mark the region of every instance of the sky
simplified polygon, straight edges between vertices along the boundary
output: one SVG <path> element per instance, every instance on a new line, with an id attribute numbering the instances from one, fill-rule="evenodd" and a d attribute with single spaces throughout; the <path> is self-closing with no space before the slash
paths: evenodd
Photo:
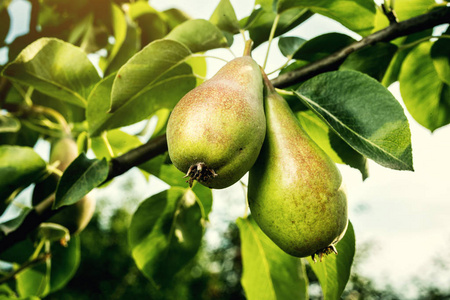
<path id="1" fill-rule="evenodd" d="M 404 293 L 405 299 L 414 297 L 419 286 L 417 282 L 425 284 L 435 283 L 450 289 L 450 259 L 446 258 L 446 249 L 450 248 L 450 224 L 448 217 L 450 210 L 450 186 L 449 181 L 450 159 L 450 126 L 446 126 L 431 133 L 420 125 L 405 111 L 411 126 L 413 152 L 414 172 L 389 170 L 369 160 L 370 177 L 362 183 L 360 172 L 345 166 L 339 165 L 346 185 L 349 205 L 349 217 L 354 226 L 357 244 L 357 253 L 365 253 L 358 265 L 358 273 L 373 279 L 377 286 L 382 287 L 391 284 L 398 291 Z M 245 192 L 239 183 L 229 188 L 214 191 L 214 204 L 207 233 L 207 238 L 210 247 L 217 246 L 228 223 L 245 214 Z M 287 34 L 307 39 L 328 32 L 343 32 L 359 40 L 358 35 L 347 30 L 340 24 L 324 17 L 315 15 L 302 25 Z M 192 1 L 170 0 L 153 0 L 150 5 L 159 10 L 175 7 L 181 9 L 194 18 L 208 19 L 219 0 L 200 0 Z M 14 0 L 11 5 L 13 25 L 8 38 L 10 42 L 14 36 L 25 33 L 27 29 L 26 16 L 29 12 L 29 8 L 24 0 Z M 148 184 L 137 171 L 130 171 L 126 175 L 134 177 L 140 187 L 141 199 L 168 187 L 153 177 Z M 278 50 L 275 41 L 272 45 L 266 70 L 270 72 L 284 64 L 285 60 Z M 253 0 L 231 0 L 239 19 L 248 15 L 253 7 Z M 225 63 L 214 59 L 208 59 L 208 77 L 212 76 Z M 268 44 L 263 44 L 252 53 L 255 60 L 262 65 Z M 234 57 L 226 50 L 212 50 L 208 54 L 230 59 Z M 232 49 L 238 56 L 243 50 L 243 41 L 238 35 Z M 398 84 L 394 83 L 389 89 L 402 104 Z M 103 196 L 117 196 L 117 191 L 103 189 L 98 193 Z M 0 63 L 4 62 L 5 51 L 0 48 Z M 125 184 L 126 176 L 115 181 L 117 185 Z M 38 149 L 43 155 L 48 150 L 43 146 Z M 106 213 L 114 208 L 115 203 L 108 203 L 110 210 L 105 209 Z M 123 193 L 122 197 L 132 197 Z"/>

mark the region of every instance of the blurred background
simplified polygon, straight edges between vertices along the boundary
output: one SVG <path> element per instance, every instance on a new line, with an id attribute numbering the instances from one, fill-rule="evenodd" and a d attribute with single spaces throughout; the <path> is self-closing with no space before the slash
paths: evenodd
<path id="1" fill-rule="evenodd" d="M 349 215 L 355 229 L 356 239 L 356 256 L 350 281 L 343 296 L 344 299 L 450 299 L 450 259 L 446 252 L 450 247 L 450 184 L 448 172 L 450 168 L 450 126 L 446 126 L 431 133 L 416 122 L 407 113 L 412 133 L 413 157 L 415 172 L 393 171 L 369 161 L 369 178 L 362 182 L 360 172 L 347 166 L 340 166 L 347 188 L 349 203 Z M 148 183 L 140 172 L 131 170 L 107 187 L 96 191 L 96 196 L 99 200 L 94 218 L 81 236 L 81 264 L 75 276 L 63 290 L 50 295 L 47 299 L 149 299 L 182 299 L 245 299 L 239 280 L 242 271 L 238 230 L 234 221 L 245 213 L 245 190 L 239 183 L 227 189 L 213 191 L 214 203 L 202 249 L 193 261 L 178 274 L 171 287 L 164 290 L 155 290 L 134 264 L 127 243 L 127 228 L 132 214 L 141 201 L 169 186 L 152 176 Z M 359 40 L 359 35 L 349 31 L 336 22 L 316 14 L 303 24 L 285 35 L 308 39 L 327 32 L 342 32 Z M 154 0 L 149 2 L 157 11 L 174 7 L 184 11 L 193 18 L 208 19 L 220 0 L 183 1 L 171 0 Z M 5 42 L 10 43 L 18 36 L 28 33 L 31 3 L 24 0 L 12 0 L 8 10 L 13 22 Z M 278 51 L 276 39 L 272 45 L 266 71 L 270 72 L 281 66 L 286 61 Z M 253 8 L 254 0 L 231 0 L 239 20 L 249 14 Z M 320 289 L 313 273 L 309 271 L 311 299 L 320 299 Z M 208 59 L 208 77 L 212 76 L 225 63 L 215 59 Z M 267 48 L 266 43 L 258 47 L 252 54 L 256 61 L 262 65 Z M 218 49 L 207 53 L 230 60 L 234 57 L 228 50 Z M 243 41 L 238 35 L 231 50 L 238 56 L 243 52 Z M 40 142 L 36 149 L 44 158 L 48 157 L 48 145 Z M 397 82 L 388 87 L 395 97 L 402 103 Z M 8 53 L 5 47 L 0 49 L 0 65 L 7 61 Z M 92 62 L 97 63 L 101 53 L 89 55 Z M 132 132 L 143 128 L 138 124 L 126 129 Z"/>

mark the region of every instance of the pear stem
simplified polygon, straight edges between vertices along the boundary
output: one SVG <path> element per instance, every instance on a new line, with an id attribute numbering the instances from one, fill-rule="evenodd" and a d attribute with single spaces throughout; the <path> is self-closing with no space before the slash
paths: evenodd
<path id="1" fill-rule="evenodd" d="M 268 94 L 275 94 L 277 93 L 271 81 L 267 76 L 263 68 L 259 68 L 261 69 L 261 73 L 263 78 L 264 84 L 267 90 Z"/>
<path id="2" fill-rule="evenodd" d="M 244 51 L 243 54 L 243 56 L 251 56 L 252 47 L 253 43 L 253 40 L 249 39 L 247 41 L 246 39 Z"/>

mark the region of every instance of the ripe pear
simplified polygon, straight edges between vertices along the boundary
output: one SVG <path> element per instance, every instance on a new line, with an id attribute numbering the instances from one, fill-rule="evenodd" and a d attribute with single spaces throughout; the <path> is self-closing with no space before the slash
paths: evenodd
<path id="1" fill-rule="evenodd" d="M 322 255 L 337 251 L 334 246 L 343 236 L 346 230 L 348 221 L 347 214 L 347 198 L 342 186 L 342 177 L 334 162 L 328 156 L 306 133 L 284 99 L 275 90 L 267 77 L 263 74 L 266 88 L 265 107 L 267 123 L 267 131 L 265 140 L 259 156 L 249 173 L 248 194 L 249 206 L 253 217 L 265 234 L 284 251 L 291 255 L 298 257 L 312 256 L 314 260 L 316 253 L 322 260 Z"/>
<path id="2" fill-rule="evenodd" d="M 170 116 L 167 127 L 167 136 L 168 152 L 172 162 L 176 167 L 190 177 L 189 182 L 191 186 L 194 179 L 207 187 L 220 189 L 230 186 L 239 180 L 252 166 L 256 160 L 264 139 L 266 126 L 263 104 L 263 83 L 259 65 L 248 55 L 244 55 L 229 62 L 211 78 L 189 92 L 177 103 Z"/>
<path id="3" fill-rule="evenodd" d="M 85 228 L 91 219 L 95 210 L 96 200 L 92 196 L 88 194 L 74 204 L 63 209 L 50 218 L 47 222 L 57 223 L 67 228 L 71 234 L 78 234 Z M 71 137 L 66 137 L 56 141 L 53 145 L 52 143 L 50 158 L 49 162 L 52 164 L 58 161 L 60 163 L 56 168 L 63 172 L 78 155 L 78 148 L 76 143 Z M 39 203 L 48 197 L 52 197 L 54 201 L 54 194 L 59 178 L 56 174 L 52 174 L 41 182 L 36 185 L 33 192 L 33 204 L 37 204 L 36 209 L 39 210 Z"/>

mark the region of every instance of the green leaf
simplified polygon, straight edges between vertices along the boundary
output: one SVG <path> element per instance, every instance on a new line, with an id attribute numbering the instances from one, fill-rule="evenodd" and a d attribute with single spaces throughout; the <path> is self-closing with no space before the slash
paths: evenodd
<path id="1" fill-rule="evenodd" d="M 1 5 L 0 8 L 0 47 L 3 47 L 5 44 L 4 40 L 8 34 L 10 27 L 10 22 L 11 20 L 6 6 Z"/>
<path id="2" fill-rule="evenodd" d="M 254 11 L 247 21 L 248 23 L 246 29 L 249 31 L 250 37 L 254 42 L 254 48 L 267 41 L 270 35 L 271 28 L 277 14 L 271 10 L 269 11 L 260 9 L 255 11 Z M 294 8 L 281 13 L 274 37 L 276 37 L 287 32 L 307 20 L 312 14 L 309 10 L 302 8 Z"/>
<path id="3" fill-rule="evenodd" d="M 185 174 L 177 169 L 171 162 L 169 157 L 167 153 L 165 153 L 154 158 L 141 165 L 140 164 L 140 168 L 153 175 L 157 177 L 166 183 L 171 186 L 185 187 L 189 186 L 186 181 Z"/>
<path id="4" fill-rule="evenodd" d="M 41 223 L 37 231 L 36 235 L 38 240 L 44 239 L 44 240 L 53 242 L 55 241 L 59 241 L 63 239 L 65 240 L 69 240 L 70 238 L 70 234 L 68 230 L 68 229 L 61 225 L 53 223 L 49 223 L 43 222 L 45 223 Z"/>
<path id="5" fill-rule="evenodd" d="M 86 117 L 89 127 L 89 134 L 92 136 L 97 136 L 103 131 L 133 124 L 147 118 L 162 108 L 172 109 L 181 98 L 196 85 L 196 79 L 192 72 L 191 67 L 184 63 L 174 68 L 167 76 L 167 78 L 162 78 L 142 90 L 112 113 L 108 111 L 110 103 L 109 101 L 112 87 L 114 88 L 113 82 L 117 77 L 113 74 L 107 77 L 98 84 L 92 92 L 88 100 L 88 105 L 86 113 Z"/>
<path id="6" fill-rule="evenodd" d="M 108 175 L 109 169 L 106 159 L 99 160 L 95 159 L 88 159 L 84 153 L 81 153 L 67 168 L 63 174 L 58 184 L 55 197 L 55 201 L 53 205 L 54 209 L 67 205 L 70 205 L 75 203 L 97 186 L 104 182 Z"/>
<path id="7" fill-rule="evenodd" d="M 300 47 L 307 41 L 303 39 L 298 37 L 281 37 L 278 42 L 278 46 L 280 50 L 281 53 L 286 57 L 291 58 L 300 48 Z"/>
<path id="8" fill-rule="evenodd" d="M 141 34 L 141 44 L 146 45 L 153 41 L 163 38 L 167 33 L 168 29 L 167 28 L 168 26 L 165 21 L 161 13 L 156 10 L 150 6 L 147 2 L 141 1 L 137 1 L 129 4 L 128 14 L 133 21 L 138 24 Z"/>
<path id="9" fill-rule="evenodd" d="M 433 64 L 441 81 L 450 86 L 450 39 L 446 38 L 441 38 L 434 42 L 430 52 L 433 62 Z M 448 29 L 445 34 L 450 34 L 450 29 Z"/>
<path id="10" fill-rule="evenodd" d="M 316 275 L 322 288 L 322 291 L 324 296 L 324 300 L 330 300 L 339 299 L 350 277 L 350 272 L 355 252 L 355 237 L 352 224 L 349 221 L 347 230 L 345 235 L 341 241 L 337 243 L 336 247 L 338 255 L 333 254 L 333 253 L 325 257 L 322 262 L 318 262 L 314 263 L 311 258 L 307 258 L 312 269 Z"/>
<path id="11" fill-rule="evenodd" d="M 403 21 L 425 13 L 436 4 L 435 0 L 395 0 L 394 4 L 394 9 L 397 17 L 399 21 Z M 389 22 L 386 16 L 382 10 L 377 10 L 375 18 L 375 26 L 371 32 L 375 32 L 380 30 L 388 26 Z"/>
<path id="12" fill-rule="evenodd" d="M 46 169 L 46 163 L 32 148 L 26 147 L 4 145 L 0 147 L 0 212 L 3 212 L 5 201 L 18 189 L 24 188 L 39 179 L 44 173 Z"/>
<path id="13" fill-rule="evenodd" d="M 352 148 L 329 128 L 319 117 L 310 110 L 306 110 L 295 113 L 302 127 L 308 134 L 327 154 L 334 162 L 342 164 L 347 164 L 352 167 L 358 169 L 361 173 L 363 180 L 365 180 L 369 176 L 368 172 L 367 159 Z"/>
<path id="14" fill-rule="evenodd" d="M 243 271 L 241 282 L 248 300 L 265 300 L 278 299 L 282 300 L 297 299 L 308 299 L 308 283 L 305 270 L 300 259 L 291 256 L 283 251 L 266 236 L 260 229 L 251 216 L 246 219 L 240 218 L 236 221 L 240 231 Z"/>
<path id="15" fill-rule="evenodd" d="M 392 44 L 388 43 L 377 43 L 377 44 L 364 48 L 349 55 L 339 68 L 343 70 L 349 69 L 358 71 L 366 74 L 372 77 L 381 82 L 383 79 L 388 68 L 390 63 L 397 51 L 398 47 Z"/>
<path id="16" fill-rule="evenodd" d="M 153 85 L 162 78 L 166 78 L 167 73 L 184 62 L 191 54 L 188 48 L 182 44 L 178 42 L 170 40 L 159 40 L 151 43 L 135 55 L 124 65 L 120 69 L 114 79 L 111 94 L 111 112 L 117 111 L 120 107 L 125 105 L 138 96 L 146 88 Z"/>
<path id="17" fill-rule="evenodd" d="M 450 123 L 450 86 L 441 81 L 437 71 L 436 72 L 430 52 L 433 44 L 430 42 L 424 42 L 411 51 L 405 59 L 402 66 L 399 78 L 401 94 L 406 107 L 415 120 L 423 126 L 432 131 L 438 128 Z"/>
<path id="18" fill-rule="evenodd" d="M 166 37 L 166 39 L 177 41 L 187 46 L 193 53 L 206 51 L 212 49 L 224 47 L 228 46 L 227 40 L 219 29 L 209 21 L 201 19 L 194 20 L 189 20 L 175 27 Z"/>
<path id="19" fill-rule="evenodd" d="M 127 20 L 126 32 L 126 36 L 124 41 L 115 56 L 111 59 L 109 59 L 110 55 L 106 58 L 101 57 L 99 62 L 99 66 L 104 70 L 104 75 L 105 77 L 115 72 L 121 68 L 131 57 L 139 51 L 141 45 L 139 39 L 139 28 L 133 23 Z"/>
<path id="20" fill-rule="evenodd" d="M 111 19 L 113 34 L 115 41 L 109 53 L 107 58 L 101 58 L 99 65 L 102 69 L 106 69 L 106 67 L 113 61 L 120 51 L 123 46 L 125 40 L 127 36 L 127 29 L 128 25 L 125 16 L 120 8 L 115 4 L 111 2 Z"/>
<path id="21" fill-rule="evenodd" d="M 121 155 L 127 152 L 132 149 L 142 145 L 142 143 L 137 136 L 131 135 L 122 131 L 118 129 L 108 131 L 106 136 L 108 141 L 115 156 Z M 95 154 L 98 159 L 106 158 L 109 159 L 111 158 L 109 151 L 102 137 L 95 137 L 91 139 L 91 147 Z"/>
<path id="22" fill-rule="evenodd" d="M 386 167 L 399 170 L 413 170 L 412 161 L 411 136 L 407 119 L 401 106 L 388 90 L 372 78 L 359 72 L 347 70 L 330 72 L 321 74 L 305 82 L 295 93 L 299 99 L 327 123 L 337 134 L 341 138 L 357 151 L 363 155 Z"/>
<path id="23" fill-rule="evenodd" d="M 23 297 L 37 296 L 39 297 L 44 296 L 48 294 L 50 290 L 50 281 L 49 262 L 48 260 L 31 268 L 28 268 L 16 275 L 16 288 L 20 296 Z"/>
<path id="24" fill-rule="evenodd" d="M 407 46 L 413 44 L 417 41 L 432 34 L 432 29 L 428 29 L 430 30 L 425 30 L 408 36 L 403 38 L 400 38 L 392 42 L 398 42 L 399 47 L 397 51 L 391 61 L 384 77 L 382 81 L 382 84 L 387 87 L 391 85 L 394 82 L 398 80 L 399 75 L 402 64 L 407 55 L 414 47 Z"/>
<path id="25" fill-rule="evenodd" d="M 14 61 L 6 66 L 2 73 L 6 77 L 15 82 L 32 86 L 37 90 L 45 94 L 81 107 L 85 107 L 88 95 L 93 87 L 100 79 L 100 78 L 95 68 L 81 49 L 63 41 L 53 38 L 41 38 L 25 48 Z"/>
<path id="26" fill-rule="evenodd" d="M 147 172 L 163 181 L 169 185 L 174 187 L 175 186 L 186 188 L 188 185 L 186 178 L 184 178 L 185 174 L 177 169 L 170 161 L 170 159 L 167 153 L 165 153 L 154 158 L 139 166 L 139 168 Z M 212 209 L 212 201 L 213 201 L 211 189 L 208 188 L 200 184 L 196 183 L 191 190 L 197 195 L 201 205 L 202 214 L 203 218 L 207 220 L 208 216 Z"/>
<path id="27" fill-rule="evenodd" d="M 194 257 L 200 246 L 203 233 L 203 227 L 201 223 L 202 215 L 195 195 L 190 189 L 172 188 L 149 198 L 142 202 L 133 216 L 128 232 L 128 238 L 133 257 L 139 269 L 154 283 L 158 285 L 166 285 L 171 282 L 174 275 Z"/>
<path id="28" fill-rule="evenodd" d="M 351 37 L 341 33 L 326 33 L 305 42 L 293 56 L 294 59 L 312 62 L 316 61 L 325 57 L 355 42 L 355 40 Z"/>
<path id="29" fill-rule="evenodd" d="M 21 203 L 17 203 L 14 201 L 6 208 L 4 214 L 9 218 L 2 218 L 2 221 L 0 223 L 0 231 L 6 235 L 14 231 L 22 224 L 26 217 L 32 210 L 33 208 L 25 205 Z"/>
<path id="30" fill-rule="evenodd" d="M 212 190 L 209 188 L 202 185 L 198 183 L 196 183 L 192 188 L 192 190 L 200 201 L 200 206 L 202 211 L 202 215 L 203 219 L 208 220 L 209 220 L 209 214 L 212 210 L 213 198 Z"/>
<path id="31" fill-rule="evenodd" d="M 239 33 L 240 27 L 239 22 L 237 18 L 233 7 L 229 0 L 221 0 L 212 14 L 209 20 L 212 24 L 216 25 L 220 30 L 226 31 L 230 33 L 235 34 Z"/>
<path id="32" fill-rule="evenodd" d="M 52 243 L 51 248 L 52 257 L 51 258 L 50 285 L 50 292 L 54 292 L 64 287 L 70 280 L 75 274 L 77 270 L 80 263 L 80 240 L 79 236 L 72 236 L 66 247 L 65 247 L 58 243 Z"/>
<path id="33" fill-rule="evenodd" d="M 376 9 L 375 4 L 372 0 L 356 0 L 352 1 L 342 0 L 279 0 L 277 4 L 277 9 L 279 13 L 298 7 L 307 8 L 316 13 L 318 13 L 335 20 L 341 23 L 341 24 L 363 36 L 370 34 L 374 27 Z"/>
<path id="34" fill-rule="evenodd" d="M 2 115 L 0 115 L 0 133 L 11 132 L 18 132 L 20 129 L 21 125 L 20 121 L 16 118 Z"/>
<path id="35" fill-rule="evenodd" d="M 161 13 L 167 24 L 170 32 L 170 30 L 171 30 L 180 24 L 190 19 L 191 19 L 185 12 L 175 8 L 171 8 L 162 12 Z"/>

